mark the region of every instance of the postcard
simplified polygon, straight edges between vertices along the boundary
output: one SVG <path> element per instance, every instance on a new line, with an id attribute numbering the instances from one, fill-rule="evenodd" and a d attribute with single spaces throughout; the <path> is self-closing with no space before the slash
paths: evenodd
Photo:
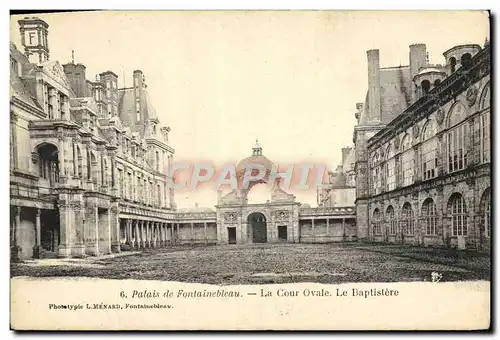
<path id="1" fill-rule="evenodd" d="M 10 15 L 10 246 L 11 330 L 488 330 L 491 324 L 491 222 L 490 17 L 488 11 L 342 11 L 336 10 L 190 11 L 98 11 Z"/>

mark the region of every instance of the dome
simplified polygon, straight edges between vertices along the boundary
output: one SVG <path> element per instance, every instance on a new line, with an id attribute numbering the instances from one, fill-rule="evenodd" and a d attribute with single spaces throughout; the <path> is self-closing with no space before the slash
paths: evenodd
<path id="1" fill-rule="evenodd" d="M 263 165 L 266 171 L 268 177 L 274 165 L 269 159 L 262 154 L 262 148 L 259 144 L 257 139 L 253 148 L 252 147 L 253 152 L 252 156 L 243 159 L 238 163 L 236 167 L 236 171 L 237 177 L 241 178 L 244 173 L 246 168 L 253 165 Z"/>
<path id="2" fill-rule="evenodd" d="M 239 175 L 243 175 L 244 172 L 246 168 L 252 165 L 263 165 L 266 170 L 266 171 L 270 173 L 273 167 L 273 163 L 266 157 L 262 155 L 258 155 L 256 156 L 252 156 L 245 158 L 239 162 L 236 168 L 236 173 Z"/>
<path id="3" fill-rule="evenodd" d="M 311 208 L 310 204 L 306 203 L 304 203 L 299 207 L 304 208 Z"/>

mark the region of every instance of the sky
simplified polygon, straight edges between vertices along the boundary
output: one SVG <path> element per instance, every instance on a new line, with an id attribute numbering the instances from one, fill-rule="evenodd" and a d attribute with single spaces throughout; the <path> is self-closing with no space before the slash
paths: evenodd
<path id="1" fill-rule="evenodd" d="M 50 60 L 57 60 L 62 64 L 70 62 L 73 49 L 76 62 L 86 65 L 86 79 L 93 80 L 98 73 L 109 70 L 119 75 L 119 87 L 132 86 L 132 72 L 138 68 L 144 72 L 149 93 L 162 125 L 171 127 L 170 144 L 175 150 L 175 160 L 189 162 L 210 161 L 217 166 L 237 162 L 251 154 L 253 145 L 258 138 L 265 156 L 278 165 L 308 163 L 323 164 L 333 171 L 341 159 L 341 148 L 352 145 L 356 103 L 364 101 L 367 89 L 366 50 L 379 49 L 381 67 L 408 65 L 408 46 L 414 43 L 426 43 L 431 63 L 441 64 L 445 62 L 442 53 L 453 46 L 469 43 L 483 44 L 489 33 L 488 15 L 484 12 L 458 11 L 255 11 L 123 11 L 52 14 L 37 15 L 49 24 Z M 205 206 L 211 207 L 217 203 L 216 193 L 208 188 L 197 190 L 186 189 L 175 194 L 178 207 Z M 303 203 L 316 204 L 316 188 L 305 190 L 289 190 Z M 12 16 L 11 21 L 11 40 L 19 47 L 21 42 L 16 21 L 22 17 Z M 265 201 L 269 191 L 256 188 L 258 195 L 252 199 Z"/>

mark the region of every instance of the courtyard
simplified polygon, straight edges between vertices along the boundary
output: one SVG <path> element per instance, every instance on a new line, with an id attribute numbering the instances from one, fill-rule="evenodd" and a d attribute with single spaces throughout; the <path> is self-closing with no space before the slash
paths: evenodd
<path id="1" fill-rule="evenodd" d="M 158 280 L 226 285 L 243 284 L 258 284 L 308 282 L 331 284 L 358 282 L 398 282 L 431 281 L 431 273 L 436 272 L 442 275 L 441 281 L 490 280 L 490 255 L 449 249 L 423 248 L 399 245 L 353 244 L 267 244 L 229 245 L 202 247 L 173 247 L 135 252 L 123 252 L 118 255 L 77 259 L 54 259 L 32 260 L 11 264 L 11 277 L 20 276 L 43 277 L 88 277 L 112 279 Z"/>

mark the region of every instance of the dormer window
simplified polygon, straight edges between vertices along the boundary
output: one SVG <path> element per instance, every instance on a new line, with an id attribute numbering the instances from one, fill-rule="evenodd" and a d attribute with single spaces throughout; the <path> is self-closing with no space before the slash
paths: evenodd
<path id="1" fill-rule="evenodd" d="M 451 57 L 450 60 L 450 66 L 452 74 L 454 71 L 455 73 L 456 67 L 456 59 L 455 57 Z"/>
<path id="2" fill-rule="evenodd" d="M 431 85 L 429 81 L 430 80 L 424 80 L 421 82 L 421 86 L 423 95 L 425 95 L 429 93 L 430 89 L 430 85 Z"/>
<path id="3" fill-rule="evenodd" d="M 472 57 L 470 53 L 464 53 L 461 58 L 461 62 L 462 66 L 463 66 L 467 67 L 471 62 Z"/>

